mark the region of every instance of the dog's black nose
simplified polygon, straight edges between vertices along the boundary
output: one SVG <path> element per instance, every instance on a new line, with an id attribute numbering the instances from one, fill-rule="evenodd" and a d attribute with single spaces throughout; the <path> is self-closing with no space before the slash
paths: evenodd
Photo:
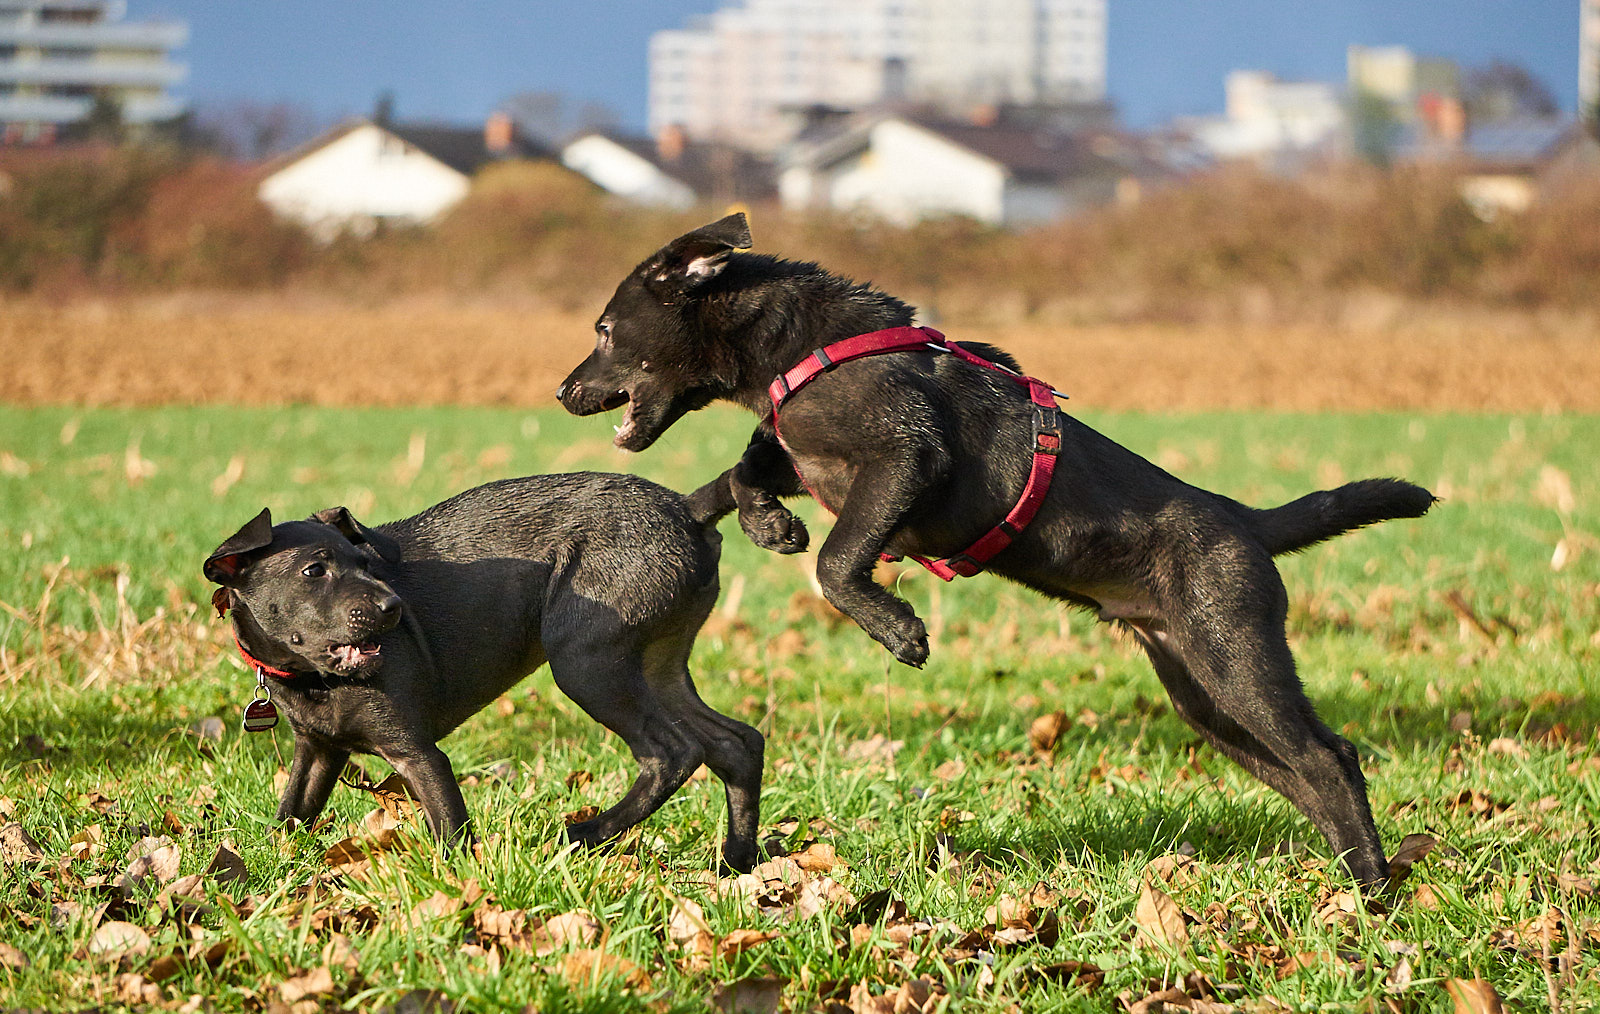
<path id="1" fill-rule="evenodd" d="M 566 395 L 571 385 L 567 382 L 563 382 L 558 388 L 556 392 L 556 397 L 558 401 L 564 401 Z"/>
<path id="2" fill-rule="evenodd" d="M 397 595 L 391 594 L 375 603 L 377 609 L 383 618 L 387 619 L 396 615 L 402 607 L 402 601 Z"/>

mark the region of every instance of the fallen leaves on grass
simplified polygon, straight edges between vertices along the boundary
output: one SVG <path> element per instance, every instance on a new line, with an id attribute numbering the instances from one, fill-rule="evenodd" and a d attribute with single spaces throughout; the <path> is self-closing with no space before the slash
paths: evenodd
<path id="1" fill-rule="evenodd" d="M 1055 711 L 1038 717 L 1030 724 L 1029 739 L 1034 749 L 1041 754 L 1052 754 L 1062 734 L 1070 724 L 1070 720 L 1064 711 Z"/>
<path id="2" fill-rule="evenodd" d="M 289 978 L 280 984 L 278 988 L 279 995 L 285 1003 L 294 1004 L 304 998 L 329 994 L 334 991 L 335 986 L 330 968 L 326 965 L 322 965 L 303 974 Z"/>
<path id="3" fill-rule="evenodd" d="M 560 966 L 560 974 L 573 988 L 582 988 L 600 983 L 606 979 L 616 979 L 637 990 L 648 990 L 652 984 L 649 975 L 635 963 L 625 958 L 594 949 L 582 949 L 566 955 Z"/>
<path id="4" fill-rule="evenodd" d="M 148 951 L 151 941 L 145 930 L 131 923 L 120 921 L 113 921 L 102 924 L 91 937 L 88 946 L 89 953 L 110 958 L 117 958 L 127 955 L 139 955 Z"/>
<path id="5" fill-rule="evenodd" d="M 1181 909 L 1171 897 L 1146 881 L 1142 885 L 1135 908 L 1134 917 L 1138 932 L 1137 941 L 1142 945 L 1157 945 L 1172 948 L 1179 948 L 1187 944 L 1189 937 L 1188 929 Z"/>
<path id="6" fill-rule="evenodd" d="M 711 1006 L 725 1014 L 775 1014 L 780 1010 L 783 991 L 789 980 L 776 977 L 757 977 L 737 980 L 729 983 L 719 983 L 712 989 Z"/>
<path id="7" fill-rule="evenodd" d="M 1454 1001 L 1456 1014 L 1503 1014 L 1502 1002 L 1496 990 L 1489 982 L 1479 979 L 1450 979 L 1445 982 L 1445 988 Z"/>
<path id="8" fill-rule="evenodd" d="M 6 866 L 21 865 L 30 866 L 44 862 L 45 856 L 42 848 L 20 823 L 12 822 L 0 827 L 0 861 Z"/>

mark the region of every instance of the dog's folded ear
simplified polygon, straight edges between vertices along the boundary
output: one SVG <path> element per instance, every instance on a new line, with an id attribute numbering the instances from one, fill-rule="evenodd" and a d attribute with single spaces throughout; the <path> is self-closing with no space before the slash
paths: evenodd
<path id="1" fill-rule="evenodd" d="M 727 265 L 729 256 L 736 250 L 747 249 L 753 244 L 745 214 L 736 213 L 677 238 L 657 252 L 642 268 L 643 280 L 648 288 L 665 298 L 683 295 L 720 274 Z"/>
<path id="2" fill-rule="evenodd" d="M 400 546 L 393 538 L 368 528 L 353 517 L 346 507 L 341 506 L 321 510 L 312 515 L 310 520 L 332 526 L 339 531 L 354 545 L 369 545 L 381 558 L 390 563 L 399 563 L 402 555 Z"/>
<path id="3" fill-rule="evenodd" d="M 269 509 L 264 508 L 261 512 L 214 551 L 206 560 L 203 568 L 205 577 L 216 583 L 226 585 L 232 583 L 242 571 L 241 557 L 249 552 L 269 546 L 272 541 L 272 521 Z"/>

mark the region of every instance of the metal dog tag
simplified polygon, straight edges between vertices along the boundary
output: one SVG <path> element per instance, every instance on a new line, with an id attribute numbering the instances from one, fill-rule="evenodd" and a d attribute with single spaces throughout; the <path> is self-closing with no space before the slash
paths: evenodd
<path id="1" fill-rule="evenodd" d="M 258 732 L 272 729 L 278 724 L 279 718 L 277 709 L 270 699 L 271 691 L 267 684 L 264 671 L 258 667 L 257 671 L 258 681 L 255 698 L 247 706 L 244 711 L 242 726 L 244 732 Z"/>
<path id="2" fill-rule="evenodd" d="M 275 727 L 279 722 L 278 712 L 275 706 L 270 700 L 258 699 L 251 702 L 245 709 L 242 725 L 244 732 L 257 732 L 269 730 Z"/>

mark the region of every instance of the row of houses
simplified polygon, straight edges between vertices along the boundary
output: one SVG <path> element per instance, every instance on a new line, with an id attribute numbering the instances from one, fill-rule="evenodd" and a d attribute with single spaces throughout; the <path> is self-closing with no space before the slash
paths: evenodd
<path id="1" fill-rule="evenodd" d="M 272 164 L 258 191 L 269 207 L 326 237 L 345 231 L 368 232 L 383 223 L 427 223 L 467 195 L 471 176 L 487 163 L 510 158 L 556 162 L 613 195 L 642 204 L 672 208 L 777 200 L 788 209 L 865 213 L 900 224 L 945 215 L 964 215 L 995 226 L 1020 226 L 1058 218 L 1109 201 L 1134 199 L 1144 180 L 1165 170 L 1110 129 L 1074 130 L 1060 123 L 994 119 L 985 123 L 960 122 L 907 112 L 841 118 L 801 135 L 780 159 L 768 159 L 725 144 L 690 141 L 682 131 L 667 128 L 654 139 L 598 129 L 585 131 L 557 146 L 522 137 L 502 113 L 491 117 L 482 129 L 399 123 L 370 118 L 348 121 Z"/>
<path id="2" fill-rule="evenodd" d="M 258 194 L 273 209 L 327 239 L 342 232 L 369 233 L 383 224 L 426 224 L 467 196 L 473 175 L 488 163 L 515 158 L 560 165 L 622 200 L 671 209 L 776 201 L 788 210 L 864 214 L 904 226 L 931 217 L 959 215 L 998 227 L 1020 227 L 1065 217 L 1094 207 L 1135 202 L 1146 189 L 1214 162 L 1162 137 L 1139 137 L 1115 130 L 1098 114 L 1075 123 L 1037 112 L 995 115 L 984 122 L 956 121 L 927 114 L 891 112 L 834 117 L 803 133 L 776 159 L 768 159 L 729 145 L 694 141 L 670 127 L 654 139 L 601 129 L 586 130 L 558 145 L 527 139 L 504 114 L 492 115 L 481 129 L 402 123 L 366 118 L 347 122 L 269 165 Z M 1600 147 L 1575 120 L 1558 118 L 1509 121 L 1466 129 L 1444 140 L 1421 129 L 1400 139 L 1395 154 L 1398 161 L 1449 165 L 1461 174 L 1463 195 L 1483 217 L 1525 208 L 1550 178 L 1600 172 Z"/>

